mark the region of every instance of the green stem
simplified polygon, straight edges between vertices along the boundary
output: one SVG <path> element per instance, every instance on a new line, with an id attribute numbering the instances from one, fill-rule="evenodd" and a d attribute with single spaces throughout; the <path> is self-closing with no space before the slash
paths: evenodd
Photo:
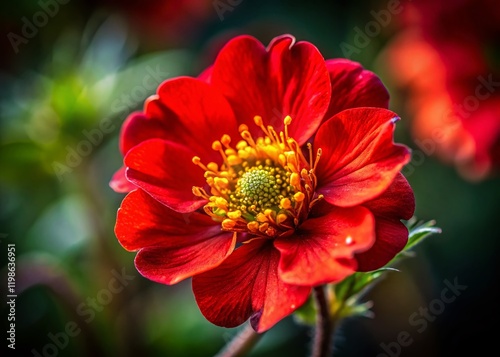
<path id="1" fill-rule="evenodd" d="M 319 286 L 314 288 L 313 292 L 317 307 L 317 313 L 315 334 L 312 353 L 312 357 L 325 357 L 332 356 L 333 324 L 331 320 L 328 302 L 326 298 L 324 286 Z"/>
<path id="2" fill-rule="evenodd" d="M 249 352 L 255 345 L 259 341 L 263 334 L 259 334 L 254 331 L 250 324 L 247 324 L 215 357 L 239 357 L 243 356 Z"/>

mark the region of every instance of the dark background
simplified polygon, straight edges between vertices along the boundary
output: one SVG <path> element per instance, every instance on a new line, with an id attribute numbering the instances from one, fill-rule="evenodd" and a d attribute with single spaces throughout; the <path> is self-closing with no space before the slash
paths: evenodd
<path id="1" fill-rule="evenodd" d="M 1 103 L 0 132 L 0 239 L 1 295 L 7 296 L 7 245 L 16 245 L 16 351 L 6 349 L 8 356 L 38 356 L 33 349 L 46 356 L 206 356 L 215 354 L 237 331 L 217 327 L 202 318 L 187 281 L 172 287 L 159 285 L 142 278 L 133 267 L 134 254 L 125 252 L 113 234 L 115 214 L 123 197 L 109 189 L 108 182 L 121 163 L 118 145 L 119 127 L 129 112 L 140 109 L 145 96 L 155 93 L 141 83 L 147 71 L 159 67 L 165 76 L 196 75 L 211 62 L 221 45 L 235 34 L 249 33 L 265 43 L 284 32 L 314 43 L 326 58 L 344 57 L 341 43 L 354 44 L 356 27 L 363 29 L 375 12 L 388 8 L 388 1 L 268 1 L 260 0 L 178 1 L 70 1 L 48 9 L 53 15 L 34 19 L 48 2 L 21 0 L 1 4 L 0 83 Z M 500 184 L 497 177 L 474 183 L 464 180 L 454 169 L 425 154 L 412 142 L 410 128 L 412 113 L 404 111 L 405 94 L 391 85 L 386 63 L 379 58 L 384 49 L 402 29 L 402 21 L 396 13 L 368 45 L 349 57 L 379 74 L 391 93 L 391 108 L 402 116 L 395 137 L 419 153 L 404 172 L 415 191 L 417 204 L 416 215 L 421 220 L 435 219 L 444 232 L 418 245 L 415 256 L 405 261 L 364 297 L 374 302 L 374 319 L 354 318 L 343 322 L 335 338 L 335 356 L 392 356 L 381 345 L 390 346 L 393 356 L 436 356 L 477 355 L 488 347 L 496 351 L 498 326 L 498 269 Z M 312 333 L 310 328 L 298 324 L 290 316 L 265 335 L 251 356 L 308 355 Z M 421 308 L 437 308 L 447 280 L 467 287 L 431 319 L 422 331 L 409 320 Z M 109 295 L 106 291 L 114 273 L 124 271 L 130 277 L 118 292 Z M 91 136 L 106 117 L 111 122 L 102 136 Z M 26 20 L 41 23 L 27 37 L 23 32 Z M 400 332 L 407 331 L 408 346 L 394 347 Z M 8 305 L 3 305 L 1 318 L 7 331 Z M 96 142 L 88 147 L 81 144 L 87 133 Z M 53 337 L 63 346 L 54 350 L 47 347 Z M 12 33 L 26 38 L 13 47 Z M 78 146 L 84 155 L 71 154 Z M 4 336 L 2 349 L 8 344 Z"/>

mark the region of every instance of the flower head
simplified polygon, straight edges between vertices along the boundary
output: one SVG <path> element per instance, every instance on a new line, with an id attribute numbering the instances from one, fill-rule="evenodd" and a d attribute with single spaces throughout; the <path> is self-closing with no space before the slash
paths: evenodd
<path id="1" fill-rule="evenodd" d="M 208 320 L 220 326 L 235 327 L 249 318 L 257 331 L 265 331 L 305 303 L 313 286 L 339 281 L 356 271 L 376 269 L 389 262 L 406 244 L 407 231 L 400 219 L 410 219 L 414 210 L 414 200 L 411 188 L 399 172 L 410 157 L 408 148 L 393 143 L 393 130 L 398 115 L 386 109 L 389 96 L 379 79 L 356 63 L 345 60 L 325 60 L 311 43 L 295 42 L 291 35 L 275 38 L 267 48 L 250 36 L 241 36 L 232 40 L 222 49 L 213 65 L 197 78 L 175 78 L 161 84 L 156 95 L 146 101 L 144 112 L 132 114 L 124 125 L 121 136 L 121 149 L 125 157 L 124 167 L 115 174 L 111 184 L 116 191 L 129 192 L 118 213 L 116 231 L 119 241 L 128 250 L 138 252 L 134 263 L 143 276 L 169 285 L 193 276 L 193 291 L 201 311 Z"/>

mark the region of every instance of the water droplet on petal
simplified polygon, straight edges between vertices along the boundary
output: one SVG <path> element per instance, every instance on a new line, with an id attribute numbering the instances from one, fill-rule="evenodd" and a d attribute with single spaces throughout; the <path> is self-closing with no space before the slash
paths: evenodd
<path id="1" fill-rule="evenodd" d="M 347 236 L 345 240 L 346 245 L 352 245 L 354 242 L 352 237 L 351 236 Z"/>

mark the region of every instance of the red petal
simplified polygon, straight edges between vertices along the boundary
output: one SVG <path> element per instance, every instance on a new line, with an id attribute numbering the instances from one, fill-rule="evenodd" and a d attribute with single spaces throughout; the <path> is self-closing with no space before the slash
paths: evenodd
<path id="1" fill-rule="evenodd" d="M 208 83 L 210 83 L 212 74 L 213 66 L 209 66 L 211 67 L 206 68 L 197 78 L 202 81 Z"/>
<path id="2" fill-rule="evenodd" d="M 356 271 L 357 266 L 354 254 L 367 250 L 372 246 L 375 240 L 374 219 L 370 211 L 364 207 L 340 208 L 332 206 L 330 213 L 319 218 L 309 219 L 301 226 L 293 236 L 275 240 L 274 244 L 281 254 L 279 269 L 280 276 L 286 283 L 301 285 L 316 285 L 340 281 Z"/>
<path id="3" fill-rule="evenodd" d="M 398 253 L 403 249 L 407 242 L 408 238 L 408 231 L 405 225 L 399 219 L 408 219 L 412 217 L 415 209 L 415 200 L 413 192 L 407 181 L 401 173 L 399 173 L 389 188 L 381 195 L 375 199 L 367 202 L 364 204 L 375 216 L 376 242 L 368 251 L 355 255 L 359 265 L 357 270 L 364 271 L 375 270 L 385 265 Z"/>
<path id="4" fill-rule="evenodd" d="M 157 96 L 150 97 L 145 105 L 145 112 L 150 118 L 161 120 L 167 129 L 162 138 L 188 146 L 198 156 L 205 162 L 220 160 L 220 155 L 211 149 L 213 141 L 218 140 L 225 134 L 230 135 L 235 142 L 240 137 L 237 128 L 236 120 L 233 112 L 226 99 L 213 87 L 197 79 L 186 77 L 181 77 L 163 82 L 158 89 Z"/>
<path id="5" fill-rule="evenodd" d="M 129 115 L 122 126 L 120 134 L 120 142 L 119 144 L 121 153 L 124 155 L 132 148 L 136 145 L 148 139 L 164 137 L 167 129 L 161 124 L 161 121 L 150 119 L 142 113 L 136 112 Z M 128 181 L 125 175 L 125 167 L 122 167 L 114 174 L 110 183 L 111 188 L 117 192 L 122 193 L 130 192 L 137 187 Z"/>
<path id="6" fill-rule="evenodd" d="M 388 189 L 381 195 L 375 199 L 372 200 L 365 203 L 364 206 L 368 208 L 373 212 L 375 216 L 382 216 L 387 218 L 402 219 L 408 220 L 413 216 L 415 209 L 415 197 L 412 189 L 405 177 L 400 173 L 398 173 Z"/>
<path id="7" fill-rule="evenodd" d="M 240 36 L 232 40 L 222 49 L 217 58 L 213 68 L 211 83 L 220 90 L 232 105 L 239 122 L 247 124 L 254 135 L 263 136 L 253 122 L 254 115 L 260 115 L 264 119 L 264 123 L 272 125 L 278 130 L 283 129 L 283 120 L 286 115 L 290 115 L 293 120 L 288 133 L 302 145 L 315 132 L 327 109 L 330 100 L 331 88 L 328 72 L 323 58 L 315 46 L 307 42 L 299 42 L 294 45 L 294 38 L 288 35 L 274 39 L 267 49 L 255 38 L 248 36 Z"/>
<path id="8" fill-rule="evenodd" d="M 156 199 L 170 208 L 182 213 L 195 211 L 207 202 L 193 195 L 192 186 L 204 186 L 205 182 L 202 170 L 192 163 L 194 153 L 184 146 L 172 142 L 159 139 L 152 139 L 139 144 L 129 151 L 124 161 L 128 169 L 126 173 L 128 180 L 137 186 L 143 189 Z"/>
<path id="9" fill-rule="evenodd" d="M 186 245 L 168 248 L 162 248 L 154 247 L 141 249 L 138 253 L 135 259 L 135 264 L 138 271 L 145 277 L 156 282 L 170 285 L 175 284 L 185 279 L 213 269 L 219 265 L 230 255 L 234 248 L 236 243 L 236 237 L 231 234 L 225 233 L 203 241 L 197 241 L 191 242 L 183 241 L 177 243 Z"/>
<path id="10" fill-rule="evenodd" d="M 258 239 L 241 246 L 218 267 L 205 273 L 193 277 L 193 290 L 198 304 L 203 315 L 214 324 L 225 327 L 235 327 L 241 324 L 251 317 L 251 324 L 258 333 L 268 330 L 279 321 L 290 314 L 307 300 L 311 287 L 302 287 L 286 284 L 279 278 L 278 273 L 279 252 L 273 247 L 270 241 Z"/>
<path id="11" fill-rule="evenodd" d="M 158 246 L 165 247 L 174 247 L 183 245 L 181 241 L 197 242 L 221 234 L 220 224 L 214 221 L 207 215 L 199 212 L 181 213 L 172 210 L 156 200 L 144 191 L 140 189 L 131 192 L 125 197 L 117 214 L 117 219 L 115 229 L 116 236 L 123 247 L 129 251 L 135 251 L 142 248 Z"/>
<path id="12" fill-rule="evenodd" d="M 357 108 L 345 110 L 321 125 L 314 140 L 314 150 L 321 148 L 323 152 L 317 169 L 318 181 L 318 192 L 324 194 L 326 200 L 332 204 L 343 207 L 354 206 L 367 201 L 376 197 L 386 190 L 404 165 L 410 160 L 410 151 L 406 146 L 393 144 L 393 133 L 397 115 L 389 110 L 374 108 Z"/>
<path id="13" fill-rule="evenodd" d="M 112 178 L 110 182 L 110 186 L 115 192 L 122 193 L 126 193 L 131 191 L 135 189 L 136 187 L 135 185 L 128 181 L 125 175 L 125 170 L 127 169 L 123 166 L 118 170 L 116 171 Z"/>
<path id="14" fill-rule="evenodd" d="M 391 220 L 379 217 L 377 217 L 375 222 L 376 238 L 375 244 L 367 251 L 356 255 L 356 259 L 358 263 L 358 271 L 369 271 L 377 269 L 385 265 L 398 253 L 403 249 L 407 242 L 408 235 L 408 231 L 404 224 L 397 220 Z"/>
<path id="15" fill-rule="evenodd" d="M 182 214 L 171 210 L 157 201 L 142 190 L 139 189 L 130 193 L 124 200 L 118 212 L 115 232 L 122 246 L 129 251 L 141 249 L 134 260 L 138 271 L 144 276 L 156 282 L 167 284 L 174 284 L 184 279 L 213 268 L 218 265 L 233 251 L 236 241 L 232 233 L 221 232 L 220 225 L 215 222 L 207 215 L 195 212 L 187 214 Z"/>
<path id="16" fill-rule="evenodd" d="M 389 93 L 379 78 L 372 72 L 364 69 L 359 63 L 345 59 L 331 59 L 326 61 L 326 65 L 330 74 L 330 78 L 332 87 L 332 94 L 330 104 L 325 119 L 331 118 L 334 115 L 346 109 L 360 107 L 373 107 L 388 108 L 389 100 Z"/>
<path id="17" fill-rule="evenodd" d="M 139 113 L 135 112 L 128 116 L 122 126 L 120 136 L 120 150 L 124 156 L 129 150 L 143 141 L 154 138 L 166 138 L 168 135 L 168 129 L 161 120 L 149 118 L 143 113 Z"/>
<path id="18" fill-rule="evenodd" d="M 158 88 L 158 94 L 148 98 L 145 103 L 146 113 L 132 113 L 123 124 L 120 136 L 120 149 L 123 155 L 135 146 L 148 139 L 159 138 L 190 146 L 205 162 L 218 160 L 220 155 L 211 149 L 212 142 L 221 138 L 223 134 L 228 134 L 237 139 L 239 137 L 233 112 L 226 100 L 206 84 L 196 79 L 184 77 L 166 81 Z M 118 192 L 128 192 L 136 187 L 126 181 L 123 171 L 117 171 L 110 184 L 113 189 Z M 204 76 L 209 76 L 210 67 L 206 72 Z"/>

